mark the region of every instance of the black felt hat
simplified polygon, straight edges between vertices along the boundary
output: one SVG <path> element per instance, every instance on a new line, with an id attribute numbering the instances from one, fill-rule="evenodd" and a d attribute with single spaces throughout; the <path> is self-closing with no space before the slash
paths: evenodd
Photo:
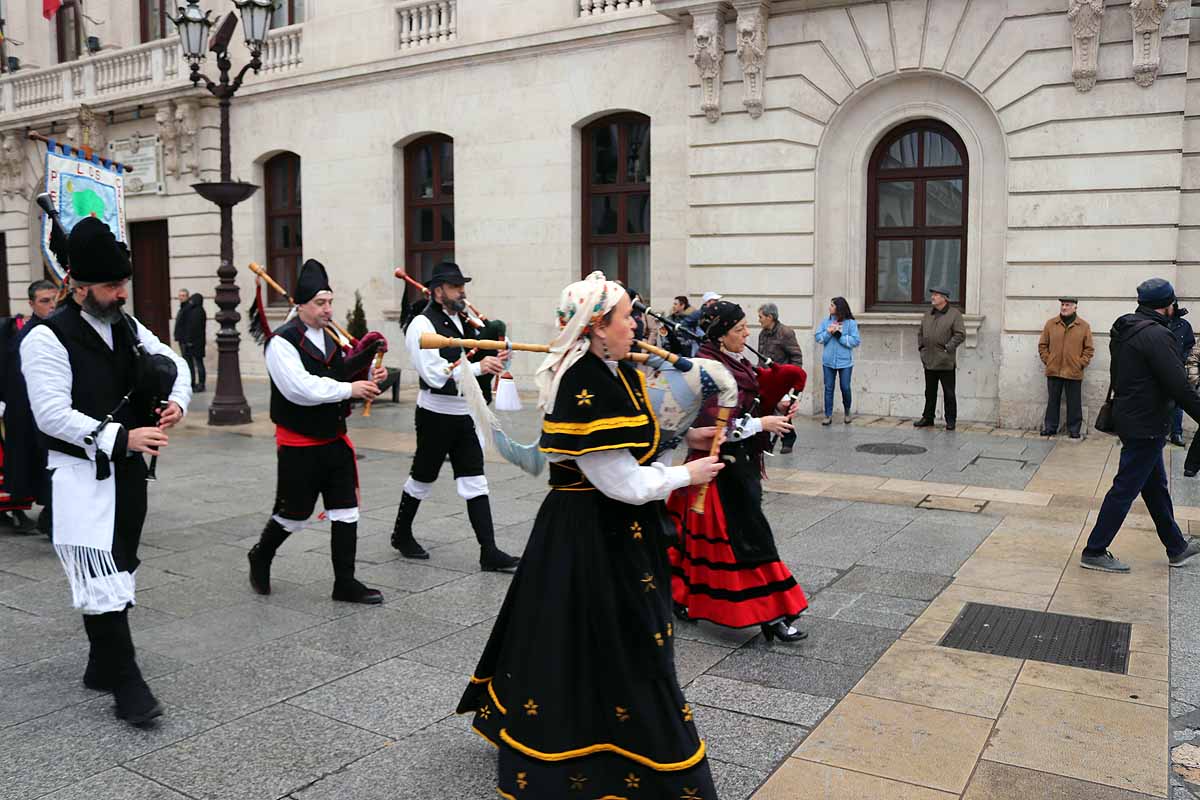
<path id="1" fill-rule="evenodd" d="M 716 342 L 727 333 L 745 317 L 745 313 L 740 305 L 728 301 L 720 300 L 713 306 L 710 314 L 706 315 L 709 320 L 706 329 L 706 335 L 712 341 Z"/>
<path id="2" fill-rule="evenodd" d="M 430 290 L 441 284 L 464 285 L 473 279 L 463 275 L 459 266 L 455 262 L 443 261 L 434 266 L 432 274 L 426 286 Z"/>
<path id="3" fill-rule="evenodd" d="M 79 221 L 73 228 L 68 239 L 70 271 L 72 279 L 82 284 L 97 284 L 114 282 L 130 278 L 132 274 L 130 254 L 127 246 L 119 242 L 105 223 L 98 218 L 89 216 Z"/>
<path id="4" fill-rule="evenodd" d="M 293 297 L 294 302 L 298 305 L 304 304 L 310 301 L 319 293 L 323 291 L 332 292 L 325 266 L 315 259 L 308 259 L 301 267 L 298 275 Z"/>

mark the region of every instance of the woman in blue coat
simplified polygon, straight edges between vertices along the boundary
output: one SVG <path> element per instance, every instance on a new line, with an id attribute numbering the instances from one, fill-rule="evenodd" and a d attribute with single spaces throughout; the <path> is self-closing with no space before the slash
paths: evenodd
<path id="1" fill-rule="evenodd" d="M 822 424 L 828 427 L 832 422 L 833 404 L 835 380 L 840 382 L 845 424 L 849 424 L 852 418 L 850 413 L 852 399 L 850 383 L 854 360 L 854 349 L 860 345 L 859 329 L 847 302 L 843 297 L 834 297 L 830 304 L 828 317 L 822 320 L 815 335 L 816 341 L 823 345 L 822 359 L 824 382 L 824 409 L 825 417 Z"/>

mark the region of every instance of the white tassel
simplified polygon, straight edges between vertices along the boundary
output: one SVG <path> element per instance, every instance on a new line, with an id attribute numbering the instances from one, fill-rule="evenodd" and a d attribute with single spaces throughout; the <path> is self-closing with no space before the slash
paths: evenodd
<path id="1" fill-rule="evenodd" d="M 495 406 L 498 411 L 513 412 L 522 410 L 522 405 L 515 381 L 511 373 L 506 372 L 499 377 L 497 389 L 495 395 Z"/>
<path id="2" fill-rule="evenodd" d="M 118 570 L 110 552 L 91 547 L 55 544 L 54 548 L 67 576 L 72 594 L 72 606 L 88 613 L 99 614 L 123 609 L 134 601 L 134 579 L 130 573 Z"/>
<path id="3" fill-rule="evenodd" d="M 500 429 L 501 424 L 489 407 L 476 377 L 472 375 L 468 363 L 464 360 L 460 366 L 456 380 L 460 395 L 466 400 L 469 413 L 473 420 L 476 433 L 482 449 L 485 453 L 489 450 L 491 443 L 490 431 Z"/>

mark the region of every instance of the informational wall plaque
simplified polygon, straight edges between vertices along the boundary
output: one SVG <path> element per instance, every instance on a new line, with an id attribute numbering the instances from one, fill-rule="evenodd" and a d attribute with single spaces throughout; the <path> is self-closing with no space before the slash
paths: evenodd
<path id="1" fill-rule="evenodd" d="M 110 159 L 132 166 L 134 170 L 125 177 L 125 190 L 127 195 L 160 194 L 165 193 L 165 184 L 162 167 L 162 146 L 158 136 L 136 136 L 112 141 L 108 145 Z"/>

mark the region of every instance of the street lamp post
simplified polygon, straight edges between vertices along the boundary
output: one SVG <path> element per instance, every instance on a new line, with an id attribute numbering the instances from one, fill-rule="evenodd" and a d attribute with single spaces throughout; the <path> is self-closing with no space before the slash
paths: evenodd
<path id="1" fill-rule="evenodd" d="M 200 64 L 205 58 L 211 11 L 201 11 L 198 0 L 187 0 L 187 5 L 178 7 L 178 17 L 173 20 L 179 31 L 184 55 L 190 63 L 190 79 L 195 87 L 202 83 L 218 101 L 220 117 L 220 181 L 193 184 L 193 190 L 219 207 L 220 215 L 220 262 L 215 300 L 219 310 L 215 317 L 220 326 L 216 339 L 218 354 L 218 376 L 215 393 L 209 411 L 209 425 L 237 425 L 251 422 L 250 408 L 245 398 L 241 379 L 239 353 L 240 338 L 236 326 L 240 318 L 237 308 L 240 302 L 233 257 L 232 208 L 253 194 L 258 186 L 231 179 L 230 101 L 240 88 L 248 70 L 260 71 L 263 44 L 275 4 L 274 0 L 233 0 L 242 18 L 245 41 L 252 58 L 232 77 L 228 48 L 237 20 L 231 14 L 222 19 L 208 46 L 216 55 L 219 78 L 216 83 L 200 72 Z"/>

